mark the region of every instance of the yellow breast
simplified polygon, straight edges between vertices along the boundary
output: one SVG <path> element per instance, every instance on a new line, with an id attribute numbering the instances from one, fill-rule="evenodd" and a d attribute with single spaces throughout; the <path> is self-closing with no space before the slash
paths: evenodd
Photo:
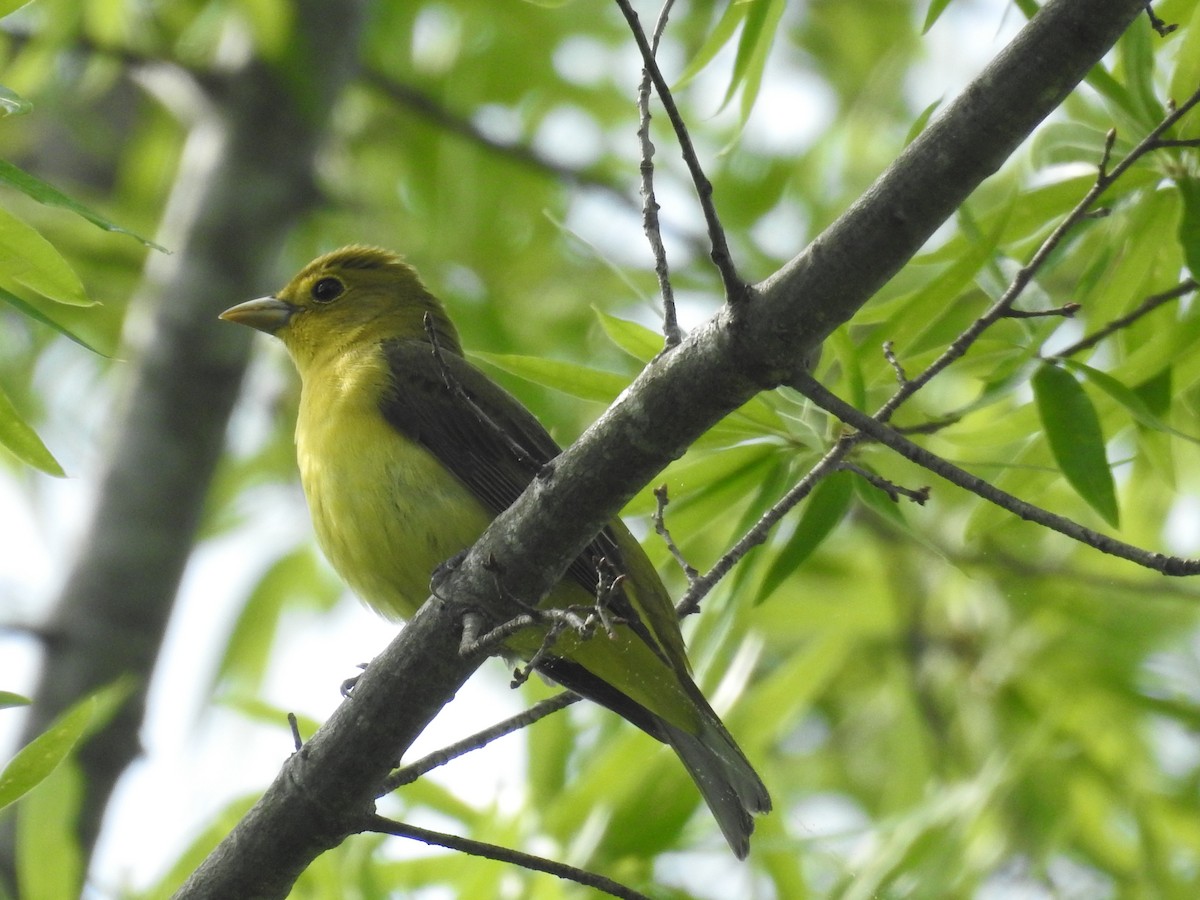
<path id="1" fill-rule="evenodd" d="M 377 406 L 387 381 L 386 369 L 378 346 L 367 346 L 360 352 L 340 355 L 305 372 L 296 435 L 299 468 L 319 544 L 334 568 L 357 594 L 380 613 L 392 618 L 411 616 L 429 595 L 430 575 L 437 565 L 474 543 L 492 518 L 472 494 L 430 454 L 389 426 Z"/>

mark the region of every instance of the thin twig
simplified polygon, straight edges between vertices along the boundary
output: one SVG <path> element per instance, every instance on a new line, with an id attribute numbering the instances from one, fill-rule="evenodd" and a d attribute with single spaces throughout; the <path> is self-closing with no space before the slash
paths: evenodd
<path id="1" fill-rule="evenodd" d="M 398 105 L 408 109 L 445 131 L 525 167 L 542 172 L 567 184 L 604 191 L 625 206 L 633 208 L 637 205 L 627 192 L 594 173 L 569 167 L 540 152 L 528 144 L 498 140 L 482 131 L 468 118 L 449 109 L 431 95 L 412 86 L 395 80 L 378 70 L 368 67 L 362 73 L 363 81 Z"/>
<path id="2" fill-rule="evenodd" d="M 561 863 L 496 845 L 418 827 L 395 821 L 373 813 L 365 817 L 363 831 L 371 831 L 410 839 L 479 857 L 512 864 L 526 869 L 545 873 L 592 888 L 623 900 L 651 900 L 647 896 L 603 876 Z"/>
<path id="3" fill-rule="evenodd" d="M 840 420 L 913 462 L 1021 518 L 1044 526 L 1110 555 L 1119 557 L 1167 575 L 1180 576 L 1200 574 L 1200 560 L 1172 556 L 1145 550 L 1087 528 L 1074 521 L 1026 502 L 913 443 L 879 420 L 857 409 L 832 393 L 807 373 L 802 373 L 794 379 L 793 386 L 813 402 Z"/>
<path id="4" fill-rule="evenodd" d="M 665 510 L 669 502 L 667 487 L 664 483 L 654 489 L 656 500 L 656 510 L 654 516 L 654 522 L 656 533 L 662 537 L 668 549 L 686 576 L 689 584 L 695 581 L 699 576 L 698 570 L 690 564 L 673 539 L 665 523 Z"/>
<path id="5" fill-rule="evenodd" d="M 843 461 L 838 466 L 839 470 L 851 472 L 862 478 L 870 484 L 885 493 L 894 502 L 899 502 L 901 497 L 905 497 L 922 506 L 929 500 L 930 492 L 930 486 L 924 486 L 918 489 L 912 489 L 906 488 L 848 461 Z"/>
<path id="6" fill-rule="evenodd" d="M 287 718 L 293 739 L 295 752 L 299 752 L 303 746 L 303 741 L 300 732 L 298 718 L 294 712 L 287 712 Z"/>
<path id="7" fill-rule="evenodd" d="M 1168 24 L 1158 17 L 1153 10 L 1151 0 L 1147 0 L 1145 7 L 1146 12 L 1152 27 L 1160 37 L 1165 37 L 1177 29 L 1178 25 L 1173 23 Z"/>
<path id="8" fill-rule="evenodd" d="M 908 380 L 905 370 L 895 354 L 894 343 L 890 340 L 883 342 L 882 351 L 885 359 L 889 364 L 895 373 L 897 381 L 900 385 L 904 385 Z"/>
<path id="9" fill-rule="evenodd" d="M 959 413 L 951 413 L 935 419 L 913 425 L 903 426 L 893 426 L 897 432 L 904 435 L 927 434 L 933 434 L 959 423 L 963 416 Z"/>
<path id="10" fill-rule="evenodd" d="M 701 602 L 716 585 L 751 549 L 764 543 L 777 522 L 808 496 L 822 479 L 837 470 L 842 460 L 860 439 L 850 435 L 842 438 L 806 473 L 804 477 L 762 515 L 759 519 L 713 566 L 709 571 L 693 580 L 675 607 L 680 618 L 696 613 Z"/>
<path id="11" fill-rule="evenodd" d="M 426 773 L 468 753 L 479 749 L 502 737 L 524 728 L 580 700 L 580 696 L 569 691 L 563 691 L 487 728 L 429 754 L 393 772 L 383 783 L 379 797 L 415 781 Z"/>
<path id="12" fill-rule="evenodd" d="M 721 276 L 727 302 L 737 305 L 749 295 L 748 285 L 738 276 L 723 228 L 712 201 L 712 186 L 701 166 L 689 133 L 665 79 L 657 64 L 654 52 L 640 24 L 639 18 L 628 0 L 615 0 L 625 18 L 642 55 L 644 68 L 650 77 L 679 143 L 681 154 L 692 178 L 706 222 L 711 246 L 710 256 Z"/>
<path id="13" fill-rule="evenodd" d="M 1195 148 L 1200 147 L 1200 138 L 1192 139 L 1160 139 L 1155 142 L 1153 149 L 1184 148 Z"/>
<path id="14" fill-rule="evenodd" d="M 1056 358 L 1065 358 L 1091 348 L 1112 334 L 1123 329 L 1167 302 L 1184 296 L 1200 288 L 1200 284 L 1189 278 L 1174 287 L 1160 293 L 1149 296 L 1133 310 L 1126 315 L 1113 320 L 1085 337 L 1054 354 Z"/>
<path id="15" fill-rule="evenodd" d="M 643 76 L 638 90 L 637 105 L 639 112 L 639 127 L 637 133 L 641 150 L 641 182 L 643 226 L 655 260 L 655 269 L 663 305 L 663 330 L 666 349 L 676 346 L 682 341 L 682 333 L 679 327 L 666 252 L 662 239 L 658 213 L 659 207 L 654 188 L 654 169 L 653 158 L 655 151 L 650 132 L 651 115 L 649 105 L 651 78 L 649 71 L 643 67 Z M 666 0 L 660 12 L 651 41 L 651 50 L 655 55 L 666 24 L 674 0 Z"/>
<path id="16" fill-rule="evenodd" d="M 1010 308 L 1003 313 L 1003 318 L 1018 319 L 1044 318 L 1048 317 L 1071 318 L 1082 308 L 1081 304 L 1074 302 L 1069 302 L 1059 307 L 1047 309 L 1029 310 L 1023 310 Z"/>

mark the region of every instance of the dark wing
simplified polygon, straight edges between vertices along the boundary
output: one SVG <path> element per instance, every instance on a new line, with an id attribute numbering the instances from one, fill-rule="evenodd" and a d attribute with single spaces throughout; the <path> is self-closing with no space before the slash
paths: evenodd
<path id="1" fill-rule="evenodd" d="M 476 496 L 494 516 L 512 505 L 544 465 L 561 453 L 561 449 L 536 418 L 521 403 L 460 356 L 447 352 L 435 357 L 429 342 L 395 339 L 384 343 L 382 349 L 391 374 L 391 386 L 381 399 L 381 413 L 394 428 L 429 451 Z M 618 571 L 625 570 L 624 558 L 611 531 L 606 527 L 571 566 L 568 573 L 591 595 L 596 589 L 601 557 Z M 631 615 L 631 610 L 617 609 L 617 615 Z"/>

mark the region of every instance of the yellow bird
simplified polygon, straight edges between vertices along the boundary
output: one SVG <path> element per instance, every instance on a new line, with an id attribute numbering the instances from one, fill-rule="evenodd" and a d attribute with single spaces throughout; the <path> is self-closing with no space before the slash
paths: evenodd
<path id="1" fill-rule="evenodd" d="M 301 375 L 302 387 L 295 437 L 300 474 L 319 544 L 336 570 L 364 601 L 388 618 L 410 617 L 429 596 L 431 572 L 475 542 L 493 518 L 515 501 L 540 468 L 561 451 L 540 423 L 514 398 L 464 358 L 458 335 L 439 301 L 426 290 L 415 271 L 393 253 L 371 247 L 351 246 L 315 259 L 275 295 L 235 305 L 220 316 L 281 338 Z M 678 623 L 668 594 L 644 551 L 619 519 L 614 519 L 592 542 L 542 604 L 546 607 L 595 607 L 599 584 L 623 575 L 605 601 L 615 627 L 585 637 L 570 629 L 558 635 L 536 667 L 543 675 L 607 707 L 675 750 L 697 785 L 737 857 L 747 856 L 754 813 L 768 812 L 772 804 L 765 786 L 692 680 Z M 545 641 L 545 625 L 518 632 L 506 644 L 508 650 L 529 660 Z"/>

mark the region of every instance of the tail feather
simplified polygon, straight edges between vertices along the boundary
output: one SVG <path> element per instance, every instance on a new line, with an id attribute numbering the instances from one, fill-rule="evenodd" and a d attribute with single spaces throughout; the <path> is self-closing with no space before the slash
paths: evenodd
<path id="1" fill-rule="evenodd" d="M 749 853 L 749 840 L 754 828 L 753 814 L 770 812 L 772 804 L 766 787 L 724 727 L 715 718 L 706 722 L 701 735 L 694 735 L 661 721 L 665 738 L 681 759 L 717 822 L 728 844 L 739 859 L 744 859 Z"/>
<path id="2" fill-rule="evenodd" d="M 571 660 L 550 656 L 539 662 L 538 670 L 560 684 L 613 710 L 653 737 L 671 746 L 680 758 L 710 809 L 730 847 L 740 860 L 749 853 L 749 839 L 754 827 L 752 814 L 769 812 L 772 805 L 767 789 L 752 766 L 695 685 L 684 675 L 680 683 L 694 702 L 699 718 L 699 731 L 694 734 L 668 722 Z"/>

